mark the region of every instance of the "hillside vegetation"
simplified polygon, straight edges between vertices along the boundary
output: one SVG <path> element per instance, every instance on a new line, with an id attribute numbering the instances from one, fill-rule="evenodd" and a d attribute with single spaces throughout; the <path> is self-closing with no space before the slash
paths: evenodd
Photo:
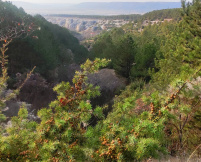
<path id="1" fill-rule="evenodd" d="M 201 0 L 195 0 L 191 3 L 182 2 L 181 20 L 161 23 L 145 26 L 144 29 L 139 31 L 138 27 L 131 23 L 121 28 L 116 28 L 95 38 L 89 57 L 92 61 L 88 59 L 81 66 L 81 70 L 76 72 L 71 84 L 67 82 L 62 82 L 55 86 L 53 90 L 57 93 L 57 99 L 49 104 L 49 106 L 38 111 L 39 123 L 28 119 L 29 115 L 25 106 L 22 106 L 17 116 L 13 117 L 10 125 L 6 127 L 1 123 L 0 136 L 0 161 L 49 161 L 53 162 L 64 161 L 110 161 L 114 162 L 135 161 L 148 161 L 152 159 L 165 159 L 169 156 L 177 156 L 183 161 L 199 160 L 201 156 L 201 102 L 200 98 L 201 94 L 201 83 L 200 79 L 201 73 Z M 100 95 L 99 87 L 91 85 L 88 81 L 89 74 L 97 73 L 98 69 L 108 67 L 115 69 L 116 73 L 127 78 L 129 84 L 121 94 L 115 97 L 114 102 L 113 109 L 106 117 L 103 113 L 108 106 L 92 106 L 90 100 Z M 1 67 L 2 73 L 0 79 L 0 109 L 4 110 L 6 102 L 12 98 L 20 92 L 20 88 L 10 93 L 4 93 L 7 89 L 8 74 L 6 65 L 13 64 L 6 58 L 10 51 L 15 50 L 14 46 L 8 46 L 11 40 L 1 39 Z M 40 35 L 53 33 L 48 30 L 34 32 L 40 39 L 32 45 L 41 44 L 39 51 L 43 49 L 43 53 L 38 59 L 47 55 L 47 59 L 56 59 L 44 51 L 51 46 L 46 46 L 45 41 L 41 40 Z M 48 37 L 48 41 L 55 40 L 57 43 L 54 48 L 60 47 L 59 40 L 61 35 L 52 35 L 52 37 Z M 97 124 L 93 127 L 90 122 L 93 117 L 97 120 Z M 0 122 L 6 121 L 6 116 L 0 113 Z M 4 3 L 0 1 L 1 4 L 15 7 L 8 3 Z M 77 55 L 79 63 L 82 55 Z M 33 72 L 32 70 L 27 76 L 28 79 Z M 20 37 L 18 41 L 25 41 L 28 37 L 21 40 Z M 41 20 L 41 28 L 43 28 L 42 23 L 46 22 Z M 51 66 L 47 60 L 47 67 Z M 23 52 L 25 47 L 21 47 Z M 39 66 L 43 66 L 42 62 Z"/>
<path id="2" fill-rule="evenodd" d="M 156 57 L 160 57 L 161 50 L 160 49 L 162 44 L 164 44 L 167 40 L 167 34 L 175 29 L 176 26 L 174 21 L 170 22 L 171 23 L 166 22 L 152 25 L 150 24 L 144 28 L 142 32 L 137 31 L 140 29 L 136 25 L 132 24 L 128 24 L 121 28 L 115 28 L 108 32 L 106 32 L 95 38 L 89 56 L 92 60 L 97 57 L 100 58 L 104 58 L 111 59 L 110 68 L 114 68 L 118 74 L 131 80 L 136 80 L 134 79 L 141 78 L 149 82 L 151 73 L 149 71 L 150 68 L 154 68 L 157 69 L 154 62 Z"/>
<path id="3" fill-rule="evenodd" d="M 36 71 L 38 72 L 47 78 L 50 74 L 47 71 L 52 70 L 62 65 L 66 65 L 71 63 L 75 63 L 79 64 L 84 62 L 87 58 L 88 52 L 84 47 L 80 45 L 78 40 L 66 29 L 50 23 L 45 20 L 42 16 L 38 15 L 33 17 L 25 13 L 22 8 L 19 9 L 10 3 L 8 2 L 4 2 L 0 1 L 0 7 L 1 19 L 5 19 L 6 21 L 1 22 L 1 29 L 9 30 L 9 26 L 14 25 L 14 22 L 17 22 L 21 24 L 25 23 L 32 23 L 40 29 L 35 31 L 31 36 L 27 37 L 23 37 L 23 39 L 16 39 L 10 44 L 8 53 L 9 59 L 8 71 L 11 76 L 19 72 L 22 73 L 29 69 L 31 69 L 35 66 L 37 66 Z"/>

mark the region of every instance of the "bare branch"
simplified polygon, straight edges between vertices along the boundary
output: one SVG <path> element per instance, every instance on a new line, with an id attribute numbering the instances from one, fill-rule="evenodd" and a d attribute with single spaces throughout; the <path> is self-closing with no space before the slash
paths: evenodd
<path id="1" fill-rule="evenodd" d="M 8 41 L 12 39 L 23 37 L 24 38 L 32 34 L 35 30 L 39 29 L 37 25 L 36 26 L 33 22 L 29 22 L 29 17 L 26 17 L 22 19 L 21 22 L 14 21 L 8 22 L 5 21 L 4 18 L 1 18 L 0 25 L 0 42 L 3 42 L 4 40 L 5 44 L 7 40 Z M 33 38 L 37 38 L 36 36 Z"/>

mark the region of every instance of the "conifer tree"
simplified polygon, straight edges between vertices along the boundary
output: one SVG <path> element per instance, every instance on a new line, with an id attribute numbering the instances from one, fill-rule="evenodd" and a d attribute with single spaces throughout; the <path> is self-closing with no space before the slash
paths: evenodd
<path id="1" fill-rule="evenodd" d="M 157 99 L 156 112 L 162 112 L 165 117 L 166 115 L 166 131 L 167 135 L 172 142 L 169 141 L 168 148 L 173 153 L 180 151 L 184 151 L 186 147 L 190 150 L 197 147 L 195 146 L 200 143 L 199 134 L 200 125 L 192 130 L 193 125 L 197 122 L 200 118 L 198 114 L 200 114 L 200 101 L 199 97 L 200 85 L 199 78 L 201 74 L 200 70 L 201 70 L 200 54 L 201 50 L 200 45 L 201 41 L 200 36 L 200 10 L 201 2 L 196 0 L 191 3 L 193 4 L 186 4 L 183 0 L 183 19 L 180 23 L 176 25 L 176 30 L 171 33 L 169 39 L 161 50 L 163 54 L 163 59 L 158 60 L 157 66 L 160 70 L 153 75 L 153 80 L 154 87 L 158 90 L 155 90 L 155 97 L 150 100 Z"/>
<path id="2" fill-rule="evenodd" d="M 46 161 L 82 161 L 87 158 L 87 149 L 84 144 L 87 124 L 92 114 L 100 118 L 103 118 L 102 109 L 99 107 L 92 109 L 90 102 L 90 98 L 95 96 L 100 95 L 99 87 L 95 87 L 87 82 L 87 74 L 96 72 L 100 67 L 107 65 L 108 61 L 104 59 L 96 59 L 94 62 L 87 60 L 85 64 L 80 67 L 84 70 L 77 72 L 73 80 L 74 85 L 72 86 L 68 83 L 63 82 L 57 85 L 54 89 L 58 94 L 58 98 L 50 104 L 49 108 L 42 109 L 37 113 L 41 120 L 39 124 L 34 123 L 36 122 L 27 121 L 27 111 L 22 108 L 19 113 L 19 116 L 12 119 L 12 127 L 7 129 L 8 136 L 1 137 L 0 144 L 1 144 L 0 151 L 0 155 L 1 160 L 7 159 L 12 160 L 16 158 L 19 161 L 27 161 L 31 160 Z M 22 146 L 18 149 L 14 150 L 17 146 L 17 145 Z"/>

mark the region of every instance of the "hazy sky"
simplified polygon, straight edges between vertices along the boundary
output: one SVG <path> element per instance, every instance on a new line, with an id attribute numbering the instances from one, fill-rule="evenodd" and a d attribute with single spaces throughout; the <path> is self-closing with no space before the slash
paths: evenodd
<path id="1" fill-rule="evenodd" d="M 89 2 L 180 2 L 180 0 L 8 0 L 11 1 L 21 1 L 25 2 L 38 3 L 74 3 Z M 4 1 L 6 0 L 2 0 Z"/>

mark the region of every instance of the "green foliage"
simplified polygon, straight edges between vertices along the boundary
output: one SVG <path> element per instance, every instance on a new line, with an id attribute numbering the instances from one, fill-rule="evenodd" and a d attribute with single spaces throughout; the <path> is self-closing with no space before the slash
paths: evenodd
<path id="1" fill-rule="evenodd" d="M 116 28 L 97 37 L 93 46 L 90 52 L 90 58 L 94 59 L 97 57 L 111 59 L 111 63 L 109 67 L 115 69 L 116 72 L 122 76 L 128 78 L 132 81 L 139 79 L 143 79 L 148 82 L 151 79 L 149 69 L 152 68 L 156 69 L 154 60 L 158 54 L 159 57 L 161 53 L 160 46 L 164 44 L 167 40 L 167 36 L 173 29 L 174 31 L 175 26 L 173 22 L 167 23 L 169 22 L 165 22 L 160 24 L 150 25 L 144 28 L 142 32 L 139 32 L 134 29 L 133 24 L 129 24 L 121 28 L 116 29 Z"/>
<path id="2" fill-rule="evenodd" d="M 62 161 L 69 160 L 82 160 L 86 158 L 86 156 L 83 150 L 85 147 L 84 143 L 85 137 L 84 138 L 85 130 L 84 125 L 86 125 L 90 118 L 93 113 L 96 116 L 102 116 L 102 112 L 101 108 L 97 108 L 93 111 L 92 107 L 88 100 L 92 97 L 94 97 L 100 94 L 97 88 L 93 88 L 92 85 L 87 83 L 87 74 L 96 72 L 99 67 L 105 66 L 109 61 L 97 59 L 93 62 L 88 60 L 81 67 L 83 71 L 77 72 L 73 80 L 74 85 L 73 87 L 68 83 L 63 82 L 55 87 L 54 89 L 58 94 L 58 99 L 50 104 L 50 107 L 54 109 L 54 114 L 51 109 L 42 109 L 38 114 L 41 119 L 41 123 L 37 129 L 40 134 L 40 140 L 43 141 L 37 145 L 39 145 L 38 158 L 42 160 L 50 160 L 55 158 Z M 52 141 L 56 139 L 56 143 Z M 54 143 L 49 142 L 51 141 Z M 62 154 L 59 153 L 62 152 Z"/>
<path id="3" fill-rule="evenodd" d="M 105 67 L 110 62 L 105 59 L 94 59 L 94 61 L 87 60 L 81 67 L 82 70 L 75 73 L 73 80 L 73 85 L 63 82 L 57 85 L 54 89 L 58 94 L 57 99 L 50 104 L 48 108 L 43 108 L 37 113 L 42 122 L 38 123 L 27 120 L 28 114 L 26 108 L 21 108 L 17 117 L 12 117 L 12 126 L 3 131 L 5 132 L 0 134 L 0 160 L 5 161 L 101 161 L 142 161 L 151 158 L 160 158 L 160 155 L 167 153 L 173 155 L 176 153 L 180 155 L 184 152 L 189 154 L 194 150 L 199 150 L 197 146 L 201 142 L 200 138 L 201 130 L 200 94 L 201 90 L 200 77 L 201 73 L 200 54 L 200 18 L 200 11 L 201 4 L 199 0 L 194 0 L 191 5 L 184 5 L 184 19 L 177 24 L 167 23 L 145 27 L 142 33 L 127 33 L 122 29 L 115 29 L 98 37 L 95 45 L 91 52 L 92 58 L 97 55 L 111 59 L 110 66 L 116 69 L 119 74 L 130 78 L 135 77 L 134 82 L 128 86 L 120 95 L 115 97 L 114 102 L 113 109 L 105 119 L 101 107 L 95 107 L 94 109 L 90 103 L 90 99 L 100 95 L 99 87 L 95 87 L 87 82 L 87 78 L 88 74 L 97 72 L 101 67 Z M 6 89 L 7 73 L 7 69 L 2 66 L 1 89 Z M 88 123 L 93 115 L 99 119 L 97 126 L 91 127 Z M 151 75 L 152 79 L 150 83 L 145 84 L 143 80 Z M 157 59 L 155 60 L 156 68 L 154 64 L 154 59 L 157 54 Z M 151 74 L 149 68 L 154 68 Z M 133 62 L 137 64 L 132 67 Z M 5 48 L 1 51 L 5 52 Z"/>
<path id="4" fill-rule="evenodd" d="M 27 109 L 22 107 L 19 112 L 18 115 L 18 117 L 13 117 L 11 122 L 11 126 L 7 128 L 6 133 L 7 131 L 8 136 L 2 136 L 1 134 L 0 143 L 0 159 L 1 161 L 5 161 L 8 159 L 12 161 L 16 161 L 15 160 L 19 161 L 23 159 L 22 157 L 28 153 L 27 149 L 33 149 L 35 146 L 34 140 L 37 138 L 37 135 L 35 131 L 36 129 L 36 122 L 32 122 L 28 120 L 27 119 L 28 114 Z"/>
<path id="5" fill-rule="evenodd" d="M 157 158 L 161 152 L 169 151 L 173 155 L 176 153 L 188 152 L 195 149 L 200 142 L 200 124 L 196 129 L 193 125 L 196 123 L 199 116 L 195 115 L 200 113 L 199 109 L 200 103 L 199 97 L 200 95 L 200 84 L 199 80 L 200 72 L 200 47 L 199 49 L 200 39 L 199 12 L 197 12 L 200 6 L 200 1 L 194 1 L 192 5 L 187 7 L 184 11 L 185 15 L 183 20 L 177 24 L 169 24 L 165 23 L 160 25 L 147 26 L 141 34 L 139 44 L 137 41 L 137 53 L 135 56 L 136 66 L 138 62 L 139 65 L 132 74 L 137 76 L 136 70 L 146 68 L 148 62 L 152 64 L 147 66 L 152 68 L 154 59 L 149 62 L 157 53 L 156 67 L 158 72 L 154 73 L 152 83 L 146 86 L 141 91 L 135 88 L 135 84 L 131 85 L 120 96 L 116 98 L 113 110 L 104 121 L 99 122 L 94 130 L 94 134 L 90 128 L 91 138 L 98 135 L 100 139 L 93 140 L 89 146 L 93 149 L 94 154 L 92 156 L 96 160 L 101 159 L 102 161 L 133 160 L 140 160 L 151 157 Z M 99 142 L 100 146 L 92 145 Z M 143 76 L 142 70 L 138 71 Z"/>
<path id="6" fill-rule="evenodd" d="M 138 116 L 135 110 L 137 106 L 136 99 L 137 101 L 142 94 L 137 90 L 132 93 L 128 89 L 124 92 L 127 97 L 128 93 L 130 96 L 125 98 L 124 94 L 116 98 L 113 112 L 109 114 L 107 118 L 103 121 L 98 122 L 93 132 L 91 127 L 88 133 L 88 144 L 94 152 L 92 156 L 96 161 L 117 161 L 115 160 L 124 161 L 132 161 L 145 159 L 151 157 L 157 158 L 161 152 L 165 153 L 164 140 L 164 134 L 162 133 L 164 128 L 164 118 L 162 118 L 157 121 L 152 120 L 150 117 L 151 116 L 150 112 L 145 112 Z M 99 146 L 95 145 L 99 143 Z M 96 137 L 95 139 L 92 137 Z"/>
<path id="7" fill-rule="evenodd" d="M 163 58 L 158 60 L 156 63 L 157 68 L 160 68 L 160 72 L 157 73 L 153 75 L 153 81 L 161 88 L 167 87 L 167 85 L 171 83 L 171 81 L 175 79 L 179 79 L 186 80 L 190 76 L 194 74 L 195 70 L 199 69 L 200 63 L 200 50 L 199 46 L 200 42 L 200 34 L 199 36 L 200 29 L 197 22 L 200 19 L 195 19 L 196 16 L 197 18 L 200 14 L 197 9 L 200 5 L 197 5 L 198 2 L 194 2 L 196 3 L 188 9 L 184 10 L 185 14 L 184 20 L 179 23 L 175 25 L 175 30 L 172 31 L 169 35 L 170 35 L 168 40 L 165 44 L 161 49 L 162 55 L 163 53 Z M 191 18 L 187 15 L 193 15 Z"/>
<path id="8" fill-rule="evenodd" d="M 104 59 L 97 59 L 94 61 L 87 60 L 86 63 L 81 66 L 82 70 L 83 71 L 77 72 L 73 80 L 74 86 L 70 86 L 70 84 L 62 82 L 62 83 L 57 85 L 54 89 L 58 95 L 57 100 L 53 101 L 48 109 L 44 108 L 37 113 L 41 120 L 40 124 L 36 124 L 35 122 L 31 122 L 27 120 L 28 114 L 26 109 L 22 108 L 19 112 L 18 117 L 12 117 L 12 126 L 5 132 L 9 135 L 1 137 L 0 159 L 3 160 L 7 159 L 11 160 L 16 159 L 19 161 L 31 161 L 29 160 L 49 161 L 60 160 L 58 161 L 77 160 L 79 161 L 87 158 L 84 151 L 85 147 L 84 143 L 85 139 L 85 128 L 92 114 L 96 116 L 102 118 L 103 116 L 101 107 L 97 107 L 94 111 L 91 105 L 89 99 L 96 96 L 100 94 L 98 87 L 93 87 L 91 84 L 87 83 L 87 74 L 96 72 L 100 67 L 107 65 L 108 61 Z M 16 149 L 17 145 L 22 147 Z"/>
<path id="9" fill-rule="evenodd" d="M 194 149 L 196 144 L 200 143 L 199 136 L 200 131 L 199 130 L 200 126 L 195 128 L 192 131 L 193 125 L 191 124 L 195 124 L 196 120 L 197 119 L 193 117 L 195 113 L 199 113 L 199 107 L 200 103 L 199 96 L 200 83 L 198 78 L 200 77 L 200 50 L 199 46 L 201 38 L 199 34 L 200 30 L 199 23 L 196 23 L 201 19 L 197 19 L 200 14 L 199 9 L 200 5 L 200 1 L 193 1 L 192 5 L 184 5 L 183 10 L 184 8 L 184 20 L 175 25 L 175 29 L 168 36 L 168 40 L 161 48 L 161 54 L 162 54 L 156 62 L 156 65 L 159 69 L 159 71 L 153 74 L 153 78 L 152 81 L 154 89 L 153 91 L 156 91 L 154 98 L 156 111 L 160 110 L 167 119 L 166 126 L 167 136 L 169 136 L 169 143 L 168 147 L 172 154 L 173 153 L 177 152 L 179 149 L 188 151 Z M 174 141 L 171 144 L 170 140 Z M 153 97 L 152 99 L 149 101 L 153 101 Z"/>

